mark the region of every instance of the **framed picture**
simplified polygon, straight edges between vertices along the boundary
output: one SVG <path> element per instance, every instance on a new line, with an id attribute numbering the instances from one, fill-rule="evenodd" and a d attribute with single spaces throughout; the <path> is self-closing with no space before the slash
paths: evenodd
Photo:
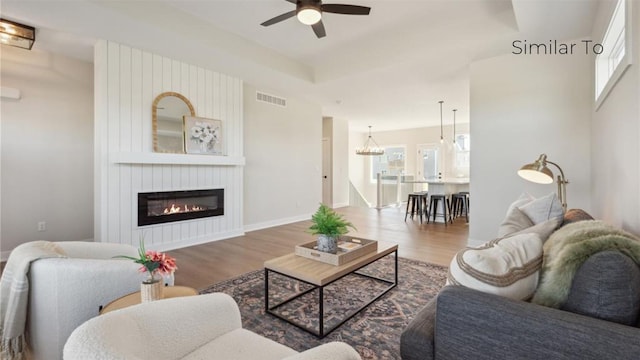
<path id="1" fill-rule="evenodd" d="M 223 155 L 223 142 L 222 121 L 220 120 L 188 116 L 184 116 L 184 140 L 186 153 L 191 154 L 200 154 Z"/>

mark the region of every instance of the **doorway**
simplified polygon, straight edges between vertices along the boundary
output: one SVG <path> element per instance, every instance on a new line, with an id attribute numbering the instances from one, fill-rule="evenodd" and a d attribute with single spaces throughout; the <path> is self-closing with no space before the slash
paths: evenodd
<path id="1" fill-rule="evenodd" d="M 332 184 L 332 158 L 331 139 L 326 137 L 322 139 L 322 203 L 329 207 L 333 207 Z"/>
<path id="2" fill-rule="evenodd" d="M 440 166 L 440 147 L 435 144 L 419 144 L 417 147 L 418 151 L 417 162 L 417 176 L 416 180 L 421 181 L 431 181 L 438 180 L 441 173 Z"/>

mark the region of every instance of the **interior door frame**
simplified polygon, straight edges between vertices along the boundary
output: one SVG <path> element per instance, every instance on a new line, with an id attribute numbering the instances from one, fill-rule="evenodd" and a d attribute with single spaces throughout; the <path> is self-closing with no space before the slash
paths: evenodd
<path id="1" fill-rule="evenodd" d="M 442 173 L 443 152 L 440 144 L 434 143 L 425 143 L 416 145 L 417 150 L 416 165 L 416 180 L 427 180 L 424 176 L 424 165 L 423 158 L 422 154 L 425 149 L 436 150 L 438 154 L 436 161 L 436 172 Z"/>
<path id="2" fill-rule="evenodd" d="M 332 174 L 332 147 L 331 138 L 327 137 L 323 137 L 322 140 L 322 203 L 332 208 L 333 206 L 333 195 L 332 191 L 333 189 L 332 185 L 333 181 Z"/>

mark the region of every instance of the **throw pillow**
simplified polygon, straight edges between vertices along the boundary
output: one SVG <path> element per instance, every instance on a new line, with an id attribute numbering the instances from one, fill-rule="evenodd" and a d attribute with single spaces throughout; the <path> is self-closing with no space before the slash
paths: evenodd
<path id="1" fill-rule="evenodd" d="M 449 268 L 447 284 L 461 285 L 481 291 L 519 300 L 527 300 L 533 295 L 538 283 L 538 273 L 542 264 L 542 242 L 538 234 L 532 233 L 526 233 L 510 237 L 493 240 L 477 248 L 468 248 L 461 251 L 453 258 Z"/>
<path id="2" fill-rule="evenodd" d="M 546 221 L 529 227 L 510 234 L 509 236 L 514 236 L 519 234 L 530 233 L 536 233 L 540 238 L 543 244 L 544 244 L 555 230 L 559 228 L 562 223 L 562 218 L 558 217 L 557 218 L 553 218 Z"/>
<path id="3" fill-rule="evenodd" d="M 535 197 L 534 197 L 527 193 L 523 193 L 508 207 L 507 212 L 507 216 L 514 208 L 518 208 L 531 202 L 535 200 Z"/>
<path id="4" fill-rule="evenodd" d="M 513 207 L 507 214 L 507 215 L 503 221 L 500 225 L 498 231 L 498 237 L 504 237 L 508 235 L 528 228 L 534 226 L 534 223 L 530 220 L 528 216 L 517 207 Z"/>
<path id="5" fill-rule="evenodd" d="M 580 221 L 587 220 L 594 220 L 594 218 L 589 214 L 585 211 L 581 209 L 569 209 L 564 215 L 562 226 L 568 225 L 568 224 Z"/>
<path id="6" fill-rule="evenodd" d="M 522 193 L 508 208 L 505 217 L 498 230 L 498 238 L 504 237 L 510 234 L 534 225 L 531 221 L 519 208 L 519 207 L 527 204 L 536 199 L 527 193 Z"/>
<path id="7" fill-rule="evenodd" d="M 555 193 L 552 193 L 548 195 L 534 200 L 518 208 L 529 217 L 534 224 L 537 224 L 553 218 L 561 218 L 564 214 L 564 210 Z"/>

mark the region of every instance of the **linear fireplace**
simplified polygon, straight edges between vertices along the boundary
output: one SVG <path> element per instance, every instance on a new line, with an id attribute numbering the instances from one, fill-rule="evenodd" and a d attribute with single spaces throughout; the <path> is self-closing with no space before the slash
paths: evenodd
<path id="1" fill-rule="evenodd" d="M 207 189 L 203 190 L 177 191 L 138 193 L 138 226 L 148 225 L 179 221 L 195 219 L 207 217 L 224 215 L 224 189 Z"/>

